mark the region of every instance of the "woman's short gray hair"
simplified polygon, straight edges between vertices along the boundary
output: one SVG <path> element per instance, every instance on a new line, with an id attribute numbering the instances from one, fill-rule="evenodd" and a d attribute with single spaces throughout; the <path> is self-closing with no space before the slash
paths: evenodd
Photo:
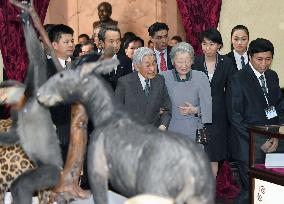
<path id="1" fill-rule="evenodd" d="M 178 43 L 174 46 L 172 48 L 170 54 L 170 56 L 172 64 L 174 64 L 174 60 L 175 56 L 179 53 L 188 53 L 191 57 L 192 61 L 194 61 L 194 50 L 192 46 L 188 43 L 184 42 L 179 42 L 181 43 Z"/>
<path id="2" fill-rule="evenodd" d="M 154 51 L 152 49 L 145 47 L 141 47 L 137 49 L 134 53 L 132 61 L 132 64 L 135 65 L 141 64 L 144 57 L 147 56 L 154 56 L 156 58 Z"/>

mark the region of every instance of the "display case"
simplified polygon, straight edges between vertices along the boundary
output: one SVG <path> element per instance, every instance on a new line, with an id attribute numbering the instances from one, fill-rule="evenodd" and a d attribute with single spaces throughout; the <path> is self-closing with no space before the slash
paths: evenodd
<path id="1" fill-rule="evenodd" d="M 277 151 L 278 155 L 282 156 L 283 151 L 284 139 L 284 126 L 253 126 L 249 128 L 250 137 L 249 140 L 249 175 L 250 188 L 249 192 L 250 204 L 267 203 L 271 203 L 275 204 L 280 203 L 284 203 L 284 168 L 280 167 L 270 168 L 266 167 L 264 161 L 262 162 L 256 160 L 256 149 L 261 147 L 257 144 L 260 139 L 262 140 L 273 138 L 279 138 L 279 145 Z"/>

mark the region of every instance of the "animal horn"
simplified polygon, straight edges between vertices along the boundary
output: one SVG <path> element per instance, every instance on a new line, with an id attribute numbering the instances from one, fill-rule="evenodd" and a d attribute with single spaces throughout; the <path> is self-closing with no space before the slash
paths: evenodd
<path id="1" fill-rule="evenodd" d="M 119 62 L 117 59 L 105 59 L 101 61 L 99 62 L 101 62 L 101 66 L 97 67 L 94 71 L 96 72 L 94 73 L 103 74 L 107 74 L 111 72 L 113 69 L 114 71 L 114 68 L 118 66 Z"/>
<path id="2" fill-rule="evenodd" d="M 80 77 L 84 77 L 83 76 L 92 72 L 99 74 L 106 74 L 111 72 L 119 63 L 120 62 L 116 59 L 103 59 L 105 60 L 100 60 L 96 62 L 92 63 L 84 63 L 82 66 L 80 74 Z"/>

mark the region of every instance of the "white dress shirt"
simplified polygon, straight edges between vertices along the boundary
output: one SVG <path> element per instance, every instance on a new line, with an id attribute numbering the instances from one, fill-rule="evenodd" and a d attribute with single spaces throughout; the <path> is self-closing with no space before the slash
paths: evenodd
<path id="1" fill-rule="evenodd" d="M 246 65 L 248 62 L 248 56 L 246 51 L 243 55 L 242 55 L 241 55 L 234 50 L 233 51 L 236 62 L 238 70 L 241 70 L 242 68 L 241 58 L 242 56 L 244 57 L 244 61 Z"/>
<path id="2" fill-rule="evenodd" d="M 138 71 L 138 76 L 140 80 L 143 90 L 145 90 L 146 83 L 145 80 L 146 80 Z M 149 88 L 150 86 L 150 79 L 149 81 Z"/>
<path id="3" fill-rule="evenodd" d="M 268 89 L 265 76 L 263 72 L 262 74 L 255 69 L 249 61 L 249 64 L 253 71 L 259 82 L 260 86 L 262 86 L 261 80 L 258 78 L 263 75 L 265 83 L 266 89 L 267 89 L 267 93 L 268 93 Z"/>
<path id="4" fill-rule="evenodd" d="M 65 68 L 67 66 L 65 62 L 68 61 L 66 62 L 71 62 L 71 58 L 70 57 L 66 60 L 59 58 L 58 59 L 62 67 Z"/>
<path id="5" fill-rule="evenodd" d="M 117 59 L 117 55 L 115 53 L 112 58 L 113 59 Z M 114 69 L 115 75 L 117 71 L 117 66 L 115 66 Z"/>

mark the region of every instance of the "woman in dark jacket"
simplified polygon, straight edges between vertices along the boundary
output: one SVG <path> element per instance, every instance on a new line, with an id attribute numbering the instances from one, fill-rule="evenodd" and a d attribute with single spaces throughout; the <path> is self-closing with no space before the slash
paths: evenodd
<path id="1" fill-rule="evenodd" d="M 211 140 L 208 144 L 204 146 L 206 152 L 208 156 L 211 161 L 213 173 L 216 177 L 218 170 L 218 162 L 227 158 L 227 143 L 228 123 L 226 107 L 226 90 L 231 78 L 235 72 L 232 61 L 228 57 L 220 55 L 218 52 L 223 45 L 222 38 L 220 32 L 216 29 L 208 29 L 201 34 L 200 40 L 202 47 L 203 55 L 196 57 L 193 69 L 197 70 L 202 71 L 206 74 L 210 82 L 211 89 L 212 103 L 212 124 L 206 125 Z"/>
<path id="2" fill-rule="evenodd" d="M 243 68 L 248 62 L 249 60 L 247 52 L 247 48 L 249 41 L 249 31 L 247 27 L 243 25 L 238 25 L 234 27 L 231 32 L 231 49 L 232 51 L 225 55 L 227 56 L 231 59 L 235 67 L 235 70 L 239 70 Z"/>
<path id="3" fill-rule="evenodd" d="M 125 69 L 127 74 L 133 72 L 134 70 L 132 66 L 132 59 L 135 51 L 138 47 L 137 48 L 136 42 L 138 39 L 138 37 L 136 36 L 131 36 L 127 38 L 124 41 L 120 51 L 118 55 L 118 58 L 120 62 L 120 65 Z"/>

